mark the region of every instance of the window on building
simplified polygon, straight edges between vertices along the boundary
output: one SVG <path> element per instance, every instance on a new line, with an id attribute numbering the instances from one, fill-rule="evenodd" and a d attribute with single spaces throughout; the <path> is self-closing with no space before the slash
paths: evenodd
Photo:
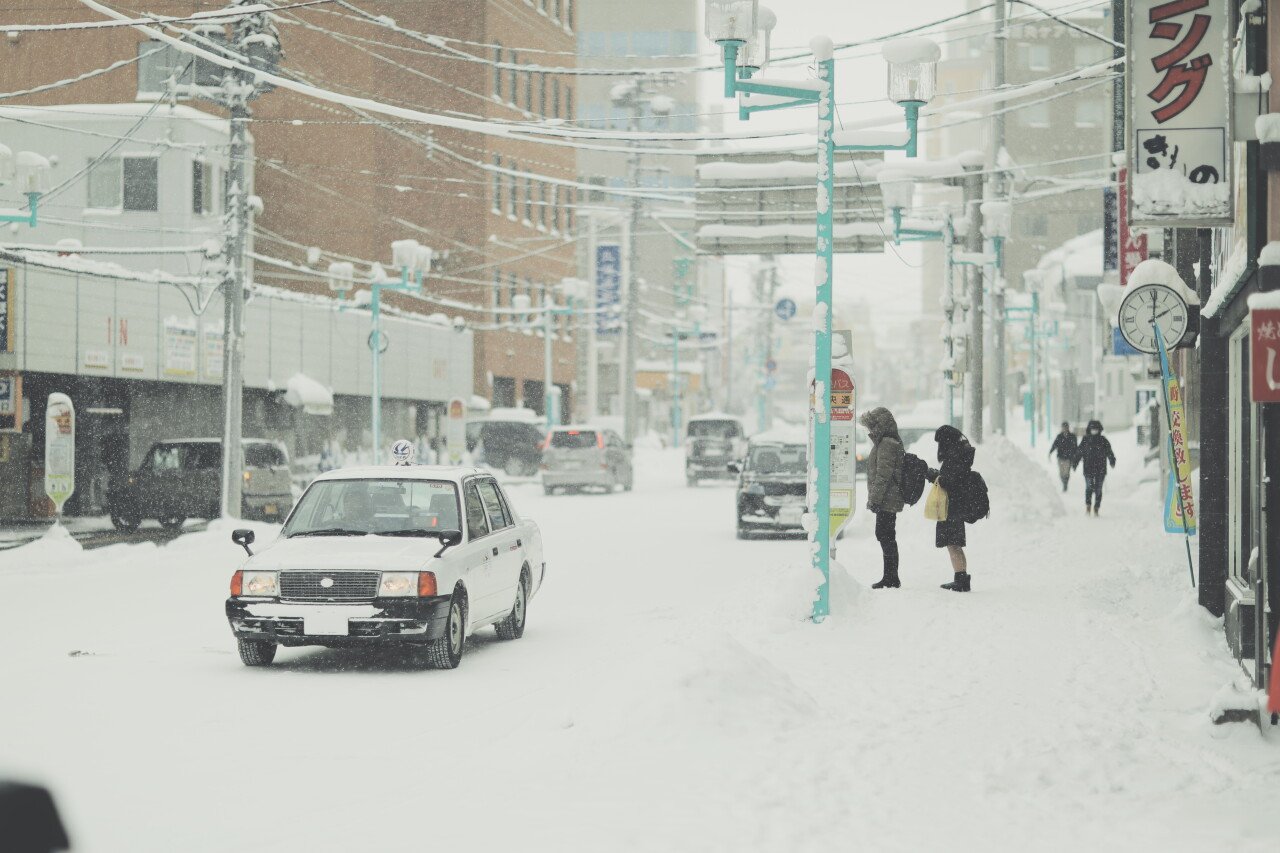
<path id="1" fill-rule="evenodd" d="M 510 90 L 508 102 L 514 104 L 516 103 L 518 96 L 518 72 L 515 67 L 519 62 L 519 54 L 515 51 L 510 51 L 509 60 L 512 66 L 509 70 L 509 86 Z"/>
<path id="2" fill-rule="evenodd" d="M 503 287 L 502 272 L 495 270 L 493 274 L 493 291 L 492 295 L 493 303 L 493 307 L 501 307 L 503 303 Z"/>
<path id="3" fill-rule="evenodd" d="M 531 113 L 534 108 L 534 72 L 525 72 L 524 110 Z"/>
<path id="4" fill-rule="evenodd" d="M 566 83 L 564 96 L 565 98 L 565 117 L 571 121 L 575 119 L 574 104 L 574 97 L 572 88 Z"/>
<path id="5" fill-rule="evenodd" d="M 1094 92 L 1095 97 L 1084 96 L 1075 103 L 1075 126 L 1083 128 L 1099 127 L 1103 124 L 1105 103 L 1101 94 Z"/>
<path id="6" fill-rule="evenodd" d="M 575 27 L 575 10 L 573 0 L 563 0 L 564 4 L 563 20 L 565 27 L 571 30 Z"/>
<path id="7" fill-rule="evenodd" d="M 498 44 L 493 47 L 493 59 L 494 63 L 493 72 L 493 95 L 498 100 L 502 100 L 503 96 L 503 72 L 500 66 L 503 61 L 503 50 L 502 45 Z"/>
<path id="8" fill-rule="evenodd" d="M 668 41 L 669 37 L 668 31 L 639 31 L 632 34 L 632 49 L 635 54 L 652 57 L 666 55 L 669 51 Z"/>
<path id="9" fill-rule="evenodd" d="M 551 115 L 557 118 L 561 118 L 561 106 L 560 83 L 558 77 L 553 77 L 551 82 L 552 102 L 552 108 Z"/>
<path id="10" fill-rule="evenodd" d="M 1047 216 L 1043 214 L 1019 214 L 1016 221 L 1020 223 L 1020 230 L 1024 236 L 1039 237 L 1047 236 L 1048 232 L 1048 223 Z"/>
<path id="11" fill-rule="evenodd" d="M 513 273 L 508 273 L 508 305 L 514 305 L 516 296 L 518 293 L 518 281 L 517 276 Z"/>
<path id="12" fill-rule="evenodd" d="M 1050 108 L 1047 102 L 1029 104 L 1020 109 L 1023 123 L 1029 128 L 1048 128 L 1050 124 Z"/>
<path id="13" fill-rule="evenodd" d="M 98 163 L 91 168 L 87 177 L 88 200 L 87 207 L 97 209 L 119 209 L 121 205 L 121 161 L 117 158 L 111 158 Z"/>
<path id="14" fill-rule="evenodd" d="M 566 188 L 566 194 L 568 197 L 565 208 L 566 223 L 565 228 L 566 233 L 573 234 L 575 227 L 575 208 L 577 196 L 577 192 L 576 188 Z"/>
<path id="15" fill-rule="evenodd" d="M 612 32 L 608 34 L 609 44 L 608 55 L 615 57 L 624 57 L 629 54 L 628 33 L 624 32 Z"/>
<path id="16" fill-rule="evenodd" d="M 503 209 L 502 200 L 502 184 L 503 176 L 500 171 L 494 171 L 492 181 L 492 210 L 496 213 L 501 213 Z M 502 169 L 502 159 L 501 155 L 494 154 L 493 159 L 493 164 L 496 170 Z"/>
<path id="17" fill-rule="evenodd" d="M 693 31 L 673 31 L 671 34 L 671 43 L 670 48 L 672 53 L 685 56 L 691 56 L 697 54 L 697 34 Z"/>
<path id="18" fill-rule="evenodd" d="M 539 202 L 538 220 L 540 228 L 545 231 L 548 226 L 548 202 L 547 185 L 540 181 L 538 190 Z"/>
<path id="19" fill-rule="evenodd" d="M 517 210 L 517 184 L 514 174 L 505 174 L 506 192 L 506 214 L 509 219 L 515 219 Z M 513 160 L 510 166 L 511 172 L 517 172 L 519 169 L 519 163 Z"/>
<path id="20" fill-rule="evenodd" d="M 1049 45 L 1045 44 L 1031 44 L 1026 46 L 1026 60 L 1028 69 L 1034 71 L 1044 71 L 1049 70 L 1051 63 L 1051 54 Z"/>
<path id="21" fill-rule="evenodd" d="M 551 212 L 550 216 L 551 226 L 552 233 L 559 233 L 561 229 L 561 221 L 560 198 L 561 189 L 558 185 L 551 188 Z"/>
<path id="22" fill-rule="evenodd" d="M 198 215 L 206 215 L 216 213 L 215 205 L 217 196 L 216 189 L 217 168 L 207 161 L 195 160 L 192 164 L 192 212 Z"/>
<path id="23" fill-rule="evenodd" d="M 530 178 L 526 176 L 523 180 L 524 188 L 523 196 L 524 200 L 524 204 L 523 219 L 526 224 L 532 224 L 534 220 L 533 203 L 534 205 L 532 182 Z"/>
<path id="24" fill-rule="evenodd" d="M 538 9 L 539 13 L 543 14 L 547 14 L 548 8 L 548 0 L 538 0 Z"/>
<path id="25" fill-rule="evenodd" d="M 537 73 L 538 106 L 537 115 L 547 117 L 547 75 L 544 73 Z"/>
<path id="26" fill-rule="evenodd" d="M 91 169 L 88 178 L 88 207 L 100 209 L 121 209 L 127 211 L 151 212 L 158 211 L 158 157 L 121 157 L 102 161 Z M 212 208 L 213 197 L 209 201 Z"/>

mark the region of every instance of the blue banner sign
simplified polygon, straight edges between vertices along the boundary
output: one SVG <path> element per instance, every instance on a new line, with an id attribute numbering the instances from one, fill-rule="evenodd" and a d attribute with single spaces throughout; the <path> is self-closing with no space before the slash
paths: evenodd
<path id="1" fill-rule="evenodd" d="M 622 291 L 621 258 L 621 246 L 617 244 L 602 244 L 597 246 L 595 262 L 596 278 L 596 323 L 597 335 L 603 337 L 615 336 L 619 333 L 621 325 L 620 307 Z"/>

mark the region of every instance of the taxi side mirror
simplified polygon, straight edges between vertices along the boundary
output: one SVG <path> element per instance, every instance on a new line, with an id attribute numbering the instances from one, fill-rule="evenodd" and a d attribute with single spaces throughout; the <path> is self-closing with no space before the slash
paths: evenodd
<path id="1" fill-rule="evenodd" d="M 434 556 L 439 558 L 447 549 L 459 545 L 463 539 L 463 535 L 461 530 L 452 529 L 441 531 L 438 535 L 441 546 Z"/>
<path id="2" fill-rule="evenodd" d="M 234 543 L 241 546 L 251 558 L 253 554 L 249 547 L 255 540 L 255 534 L 253 530 L 249 529 L 234 529 L 230 537 Z"/>

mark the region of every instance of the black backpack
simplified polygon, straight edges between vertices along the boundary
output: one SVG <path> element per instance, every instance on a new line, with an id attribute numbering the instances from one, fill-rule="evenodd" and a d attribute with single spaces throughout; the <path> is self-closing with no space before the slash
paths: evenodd
<path id="1" fill-rule="evenodd" d="M 972 524 L 989 516 L 990 510 L 990 504 L 987 486 L 982 476 L 976 471 L 971 470 L 966 474 L 963 490 L 963 499 L 957 509 L 957 517 L 965 523 Z"/>
<path id="2" fill-rule="evenodd" d="M 923 494 L 928 466 L 926 462 L 912 453 L 905 453 L 902 464 L 900 489 L 904 502 L 909 505 L 913 505 L 917 503 Z"/>

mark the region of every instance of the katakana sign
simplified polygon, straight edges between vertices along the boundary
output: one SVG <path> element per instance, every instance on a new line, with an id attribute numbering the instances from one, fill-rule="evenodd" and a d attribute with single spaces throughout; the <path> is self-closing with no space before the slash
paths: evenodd
<path id="1" fill-rule="evenodd" d="M 1255 403 L 1280 403 L 1280 309 L 1261 309 L 1255 308 L 1250 310 L 1250 346 L 1251 401 Z"/>
<path id="2" fill-rule="evenodd" d="M 1127 63 L 1129 131 L 1128 152 L 1132 184 L 1128 210 L 1129 224 L 1187 227 L 1227 226 L 1233 222 L 1231 153 L 1232 83 L 1229 37 L 1230 10 L 1226 0 L 1132 0 L 1128 17 Z"/>
<path id="3" fill-rule="evenodd" d="M 617 244 L 599 244 L 596 249 L 596 313 L 597 335 L 603 337 L 617 336 L 621 328 L 622 262 L 621 246 Z"/>

